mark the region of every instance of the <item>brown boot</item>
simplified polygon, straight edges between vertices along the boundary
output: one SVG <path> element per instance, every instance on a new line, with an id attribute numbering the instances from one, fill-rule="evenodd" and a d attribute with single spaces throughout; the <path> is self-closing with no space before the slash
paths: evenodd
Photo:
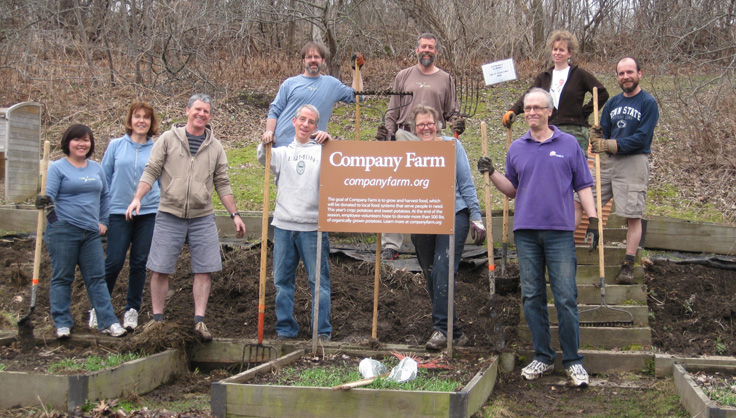
<path id="1" fill-rule="evenodd" d="M 633 262 L 625 260 L 622 265 L 619 272 L 616 277 L 616 283 L 620 285 L 630 285 L 635 283 L 633 273 Z"/>

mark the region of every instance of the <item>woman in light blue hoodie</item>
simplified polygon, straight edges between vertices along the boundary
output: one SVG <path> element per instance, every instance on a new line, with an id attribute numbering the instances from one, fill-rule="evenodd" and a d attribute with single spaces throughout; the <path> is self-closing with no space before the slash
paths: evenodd
<path id="1" fill-rule="evenodd" d="M 126 135 L 110 142 L 103 157 L 102 165 L 110 190 L 110 211 L 105 266 L 107 287 L 111 296 L 118 276 L 124 264 L 127 251 L 130 247 L 128 289 L 123 321 L 123 326 L 132 332 L 137 326 L 143 291 L 146 279 L 146 267 L 160 196 L 158 181 L 142 201 L 140 213 L 131 221 L 126 221 L 125 212 L 135 193 L 136 189 L 149 158 L 154 142 L 151 137 L 157 134 L 159 122 L 152 106 L 147 103 L 136 101 L 129 106 L 126 121 Z M 97 319 L 93 309 L 90 313 L 90 328 Z"/>

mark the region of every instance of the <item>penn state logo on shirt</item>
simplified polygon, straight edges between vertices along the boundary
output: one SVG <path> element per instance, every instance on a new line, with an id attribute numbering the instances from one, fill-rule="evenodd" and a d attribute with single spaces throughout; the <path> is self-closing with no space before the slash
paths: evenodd
<path id="1" fill-rule="evenodd" d="M 297 163 L 296 170 L 297 174 L 301 175 L 304 174 L 306 166 L 305 162 L 302 160 Z"/>
<path id="2" fill-rule="evenodd" d="M 548 156 L 560 158 L 564 158 L 564 155 L 560 154 L 559 154 L 555 151 L 551 151 Z"/>
<path id="3" fill-rule="evenodd" d="M 617 128 L 622 129 L 624 129 L 626 126 L 626 121 L 623 119 L 622 119 L 617 122 Z"/>

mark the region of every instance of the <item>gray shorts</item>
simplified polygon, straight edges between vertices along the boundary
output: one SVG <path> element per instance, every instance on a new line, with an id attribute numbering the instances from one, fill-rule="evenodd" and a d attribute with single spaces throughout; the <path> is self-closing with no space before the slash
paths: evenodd
<path id="1" fill-rule="evenodd" d="M 192 219 L 181 218 L 164 212 L 157 212 L 151 247 L 146 267 L 155 272 L 166 274 L 173 274 L 176 270 L 176 265 L 185 241 L 189 248 L 191 259 L 191 267 L 192 273 L 209 273 L 222 270 L 222 263 L 221 259 L 218 234 L 214 214 Z"/>
<path id="2" fill-rule="evenodd" d="M 601 191 L 602 205 L 605 205 L 613 197 L 616 215 L 626 218 L 643 218 L 649 179 L 649 163 L 647 154 L 623 155 L 615 155 L 601 154 Z M 594 198 L 597 191 L 593 189 Z"/>
<path id="3" fill-rule="evenodd" d="M 572 125 L 557 125 L 558 129 L 563 132 L 567 133 L 571 135 L 576 139 L 584 153 L 588 156 L 589 138 L 589 128 L 584 126 Z"/>

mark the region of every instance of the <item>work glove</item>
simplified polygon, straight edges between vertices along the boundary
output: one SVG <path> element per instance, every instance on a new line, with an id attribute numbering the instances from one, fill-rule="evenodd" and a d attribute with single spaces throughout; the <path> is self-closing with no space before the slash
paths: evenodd
<path id="1" fill-rule="evenodd" d="M 504 115 L 502 119 L 503 126 L 508 129 L 511 129 L 516 117 L 516 115 L 512 110 L 508 110 Z"/>
<path id="2" fill-rule="evenodd" d="M 357 63 L 359 71 L 361 69 L 365 62 L 365 60 L 361 53 L 354 53 L 351 58 L 351 67 L 354 71 Z"/>
<path id="3" fill-rule="evenodd" d="M 450 127 L 453 131 L 459 135 L 463 134 L 465 130 L 466 126 L 465 125 L 465 120 L 459 115 L 453 115 L 450 119 L 449 123 Z"/>
<path id="4" fill-rule="evenodd" d="M 584 243 L 589 244 L 589 251 L 595 250 L 598 246 L 599 242 L 599 234 L 598 225 L 599 219 L 596 217 L 589 217 L 589 224 L 585 236 Z"/>
<path id="5" fill-rule="evenodd" d="M 471 222 L 470 228 L 471 236 L 475 245 L 481 245 L 485 241 L 486 235 L 486 230 L 483 224 L 482 220 L 476 220 Z"/>
<path id="6" fill-rule="evenodd" d="M 42 195 L 38 195 L 36 196 L 35 205 L 36 209 L 42 210 L 47 208 L 48 207 L 53 205 L 53 202 L 50 196 L 44 194 Z"/>
<path id="7" fill-rule="evenodd" d="M 375 139 L 379 141 L 385 141 L 389 140 L 389 136 L 388 131 L 385 125 L 380 125 L 377 129 Z"/>
<path id="8" fill-rule="evenodd" d="M 612 139 L 604 139 L 602 129 L 599 125 L 595 125 L 590 128 L 590 140 L 592 152 L 597 153 L 602 153 L 607 152 L 611 154 L 616 154 L 617 150 L 617 144 L 616 140 Z"/>
<path id="9" fill-rule="evenodd" d="M 489 176 L 493 174 L 495 170 L 492 161 L 490 157 L 480 157 L 477 164 L 478 170 L 481 174 L 488 172 Z"/>

